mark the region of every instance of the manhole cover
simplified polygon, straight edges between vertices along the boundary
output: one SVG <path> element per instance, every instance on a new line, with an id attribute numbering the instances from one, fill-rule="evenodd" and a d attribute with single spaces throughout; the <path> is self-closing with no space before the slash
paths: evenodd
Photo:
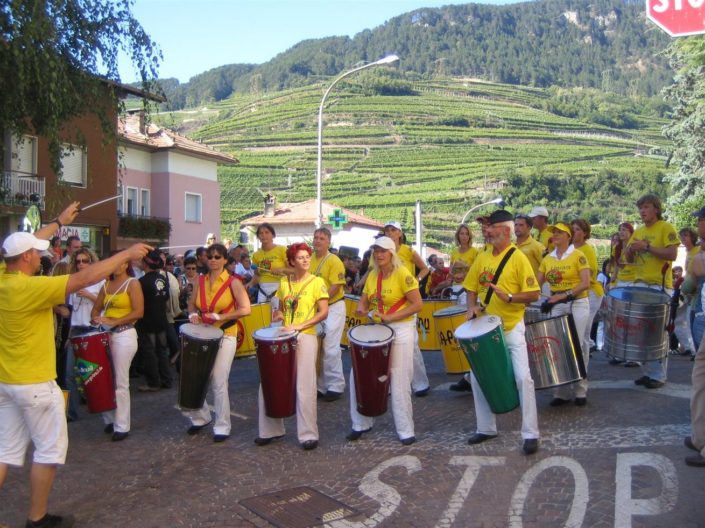
<path id="1" fill-rule="evenodd" d="M 255 497 L 248 498 L 240 501 L 239 503 L 279 528 L 309 528 L 357 514 L 358 512 L 342 503 L 306 486 L 279 491 Z"/>

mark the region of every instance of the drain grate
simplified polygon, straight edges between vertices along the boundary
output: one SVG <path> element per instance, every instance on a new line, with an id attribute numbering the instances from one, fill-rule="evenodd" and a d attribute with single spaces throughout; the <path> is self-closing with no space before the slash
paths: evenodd
<path id="1" fill-rule="evenodd" d="M 321 525 L 325 523 L 356 515 L 358 512 L 342 503 L 307 486 L 303 486 L 274 492 L 241 500 L 240 504 L 279 528 L 308 528 Z"/>

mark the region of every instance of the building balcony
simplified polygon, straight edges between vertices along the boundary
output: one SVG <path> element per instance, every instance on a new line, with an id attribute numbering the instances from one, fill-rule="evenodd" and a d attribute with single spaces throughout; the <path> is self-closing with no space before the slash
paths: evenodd
<path id="1" fill-rule="evenodd" d="M 45 206 L 45 178 L 28 173 L 13 171 L 3 171 L 0 181 L 0 204 L 22 207 L 26 207 L 30 205 L 36 205 L 43 210 Z"/>
<path id="2" fill-rule="evenodd" d="M 120 213 L 118 215 L 118 228 L 117 237 L 136 239 L 144 241 L 156 241 L 163 242 L 168 240 L 172 228 L 169 219 L 149 216 L 131 215 Z"/>

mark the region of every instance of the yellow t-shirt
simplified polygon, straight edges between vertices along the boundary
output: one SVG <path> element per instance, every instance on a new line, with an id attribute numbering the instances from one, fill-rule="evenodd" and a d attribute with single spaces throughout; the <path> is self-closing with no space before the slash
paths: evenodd
<path id="1" fill-rule="evenodd" d="M 217 293 L 230 276 L 227 270 L 224 270 L 218 277 L 211 286 L 208 274 L 205 277 L 204 283 L 205 287 L 205 294 L 207 306 L 204 308 L 201 304 L 201 295 L 199 290 L 198 298 L 195 299 L 196 306 L 204 313 L 210 313 L 210 304 Z M 219 298 L 214 307 L 213 313 L 223 313 L 235 300 L 230 287 Z M 232 324 L 222 332 L 227 336 L 237 336 L 239 324 Z M 231 321 L 215 321 L 212 326 L 219 328 Z M 234 307 L 227 312 L 234 311 Z"/>
<path id="2" fill-rule="evenodd" d="M 414 251 L 410 246 L 405 244 L 401 244 L 400 248 L 398 249 L 397 254 L 403 266 L 414 276 L 416 270 L 416 266 L 413 259 Z"/>
<path id="3" fill-rule="evenodd" d="M 696 245 L 689 251 L 688 252 L 686 256 L 686 263 L 685 268 L 686 274 L 692 260 L 701 250 L 700 246 Z"/>
<path id="4" fill-rule="evenodd" d="M 377 298 L 377 280 L 378 274 L 375 269 L 371 269 L 362 292 L 368 296 L 370 303 L 370 309 L 386 313 L 409 292 L 420 287 L 415 276 L 404 267 L 398 267 L 388 278 L 383 278 L 380 291 L 382 298 L 382 303 L 383 310 L 379 310 L 379 302 Z M 406 300 L 396 311 L 403 309 L 407 306 L 408 302 Z M 413 320 L 413 315 L 403 319 L 402 321 L 409 321 Z"/>
<path id="5" fill-rule="evenodd" d="M 634 255 L 635 273 L 635 280 L 645 282 L 648 284 L 659 285 L 663 284 L 665 288 L 672 288 L 672 284 L 671 261 L 666 261 L 658 258 L 648 251 L 639 252 Z M 648 227 L 644 225 L 636 229 L 629 241 L 629 244 L 637 240 L 645 240 L 649 241 L 650 245 L 656 248 L 664 248 L 680 244 L 675 228 L 670 223 L 660 220 Z M 668 264 L 665 274 L 662 274 L 662 270 L 665 263 Z"/>
<path id="6" fill-rule="evenodd" d="M 252 262 L 257 266 L 259 279 L 259 283 L 279 283 L 281 277 L 270 273 L 268 271 L 287 267 L 286 249 L 284 246 L 276 245 L 267 252 L 262 249 L 257 250 L 252 256 Z"/>
<path id="7" fill-rule="evenodd" d="M 526 255 L 531 265 L 535 275 L 538 273 L 539 264 L 543 258 L 545 247 L 539 242 L 529 235 L 529 237 L 522 243 L 517 243 L 517 248 Z"/>
<path id="8" fill-rule="evenodd" d="M 583 269 L 590 269 L 587 258 L 582 252 L 575 249 L 571 244 L 567 250 L 559 260 L 555 250 L 546 256 L 540 264 L 539 271 L 544 274 L 545 279 L 550 286 L 551 292 L 563 292 L 579 286 L 581 282 L 580 273 Z M 587 291 L 583 291 L 575 298 L 584 298 L 588 296 Z"/>
<path id="9" fill-rule="evenodd" d="M 636 275 L 636 267 L 634 264 L 627 262 L 626 257 L 626 252 L 627 251 L 623 250 L 620 256 L 617 273 L 617 282 L 634 282 Z"/>
<path id="10" fill-rule="evenodd" d="M 502 291 L 513 294 L 524 292 L 539 291 L 539 286 L 527 257 L 520 251 L 515 250 L 502 271 L 497 285 Z M 463 282 L 463 287 L 467 290 L 476 293 L 479 301 L 483 303 L 492 280 L 502 260 L 509 249 L 516 246 L 512 244 L 495 257 L 491 251 L 484 251 L 478 256 Z M 510 331 L 524 318 L 525 305 L 521 303 L 508 303 L 500 299 L 497 295 L 493 294 L 486 309 L 487 314 L 497 315 L 502 319 L 505 331 Z"/>
<path id="11" fill-rule="evenodd" d="M 458 261 L 465 262 L 468 266 L 468 268 L 471 267 L 479 252 L 476 248 L 471 247 L 463 253 L 460 252 L 459 248 L 455 248 L 451 251 L 450 258 L 450 262 L 451 268 L 454 263 Z"/>
<path id="12" fill-rule="evenodd" d="M 314 252 L 311 257 L 309 272 L 321 278 L 325 281 L 327 288 L 337 284 L 343 286 L 345 285 L 345 269 L 344 265 L 338 256 L 330 253 L 320 261 Z M 329 304 L 336 302 L 344 297 L 344 289 L 342 286 L 333 297 L 329 299 Z"/>
<path id="13" fill-rule="evenodd" d="M 20 272 L 5 272 L 0 281 L 0 382 L 8 384 L 30 384 L 47 382 L 56 378 L 56 352 L 54 338 L 54 320 L 52 307 L 66 302 L 66 289 L 69 275 L 49 277 L 42 276 L 32 277 Z"/>
<path id="14" fill-rule="evenodd" d="M 598 297 L 604 296 L 604 289 L 601 283 L 597 281 L 598 269 L 597 258 L 596 253 L 592 245 L 588 243 L 586 243 L 577 249 L 584 254 L 587 259 L 591 271 L 590 284 L 590 290 Z"/>
<path id="15" fill-rule="evenodd" d="M 284 314 L 284 325 L 297 324 L 303 323 L 313 318 L 316 312 L 317 301 L 321 299 L 328 299 L 328 289 L 324 280 L 320 277 L 312 276 L 298 282 L 292 282 L 287 278 L 282 278 L 277 292 L 277 296 L 280 300 L 280 305 Z M 316 331 L 315 327 L 309 327 L 302 331 L 303 334 L 316 335 Z"/>
<path id="16" fill-rule="evenodd" d="M 552 252 L 555 247 L 551 240 L 553 232 L 548 228 L 547 228 L 540 232 L 539 233 L 537 239 L 539 243 L 541 243 L 548 252 Z"/>

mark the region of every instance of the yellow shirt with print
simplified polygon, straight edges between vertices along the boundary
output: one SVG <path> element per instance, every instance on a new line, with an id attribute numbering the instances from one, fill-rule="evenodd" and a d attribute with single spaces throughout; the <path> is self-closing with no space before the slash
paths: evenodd
<path id="1" fill-rule="evenodd" d="M 315 252 L 311 255 L 311 261 L 309 271 L 313 274 L 321 278 L 325 281 L 327 288 L 330 289 L 331 285 L 341 285 L 337 292 L 333 297 L 329 299 L 329 305 L 343 298 L 344 294 L 345 276 L 345 269 L 344 265 L 338 256 L 329 252 L 323 259 L 319 260 Z"/>
<path id="2" fill-rule="evenodd" d="M 202 306 L 200 291 L 196 303 L 197 307 L 204 313 L 211 313 L 210 306 L 215 296 L 230 276 L 228 271 L 224 270 L 211 285 L 209 275 L 207 274 L 204 281 L 205 288 L 206 306 Z M 223 313 L 232 304 L 236 302 L 232 292 L 231 286 L 219 298 L 214 306 L 213 313 Z M 232 324 L 223 331 L 224 335 L 237 337 L 239 324 Z M 216 321 L 212 326 L 219 328 L 231 321 Z M 232 311 L 237 308 L 233 306 L 228 312 Z"/>
<path id="3" fill-rule="evenodd" d="M 627 262 L 626 257 L 626 251 L 623 250 L 620 256 L 618 268 L 617 273 L 617 282 L 634 282 L 636 275 L 636 267 L 634 264 Z"/>
<path id="4" fill-rule="evenodd" d="M 539 266 L 539 271 L 544 274 L 545 279 L 550 286 L 551 292 L 563 292 L 579 286 L 581 282 L 580 273 L 583 269 L 590 269 L 588 261 L 584 254 L 570 245 L 567 251 L 559 259 L 555 250 L 545 257 Z M 587 291 L 583 291 L 575 298 L 584 298 L 588 295 Z"/>
<path id="5" fill-rule="evenodd" d="M 377 280 L 378 274 L 376 270 L 372 269 L 366 280 L 363 293 L 367 295 L 370 301 L 370 310 L 378 310 L 381 312 L 386 313 L 409 292 L 420 287 L 415 276 L 404 267 L 399 267 L 393 271 L 389 277 L 383 278 L 381 286 L 382 306 L 383 309 L 379 310 L 379 303 L 377 297 Z M 405 308 L 409 301 L 405 301 L 396 311 Z M 409 321 L 413 320 L 414 314 L 403 319 L 402 321 Z"/>
<path id="6" fill-rule="evenodd" d="M 286 278 L 282 278 L 277 292 L 277 296 L 280 300 L 280 306 L 284 315 L 284 325 L 299 324 L 303 323 L 314 317 L 318 300 L 329 298 L 328 289 L 324 280 L 320 277 L 312 276 L 298 282 L 291 282 Z M 316 335 L 316 326 L 303 329 L 302 333 L 310 335 Z M 292 302 L 296 298 L 292 316 Z"/>
<path id="7" fill-rule="evenodd" d="M 268 251 L 261 249 L 257 250 L 252 256 L 252 261 L 257 267 L 258 274 L 260 283 L 278 283 L 282 277 L 268 272 L 271 270 L 287 267 L 286 247 L 282 246 L 276 245 Z"/>
<path id="8" fill-rule="evenodd" d="M 535 275 L 538 273 L 539 266 L 545 251 L 545 246 L 531 236 L 529 235 L 527 239 L 524 242 L 516 244 L 518 249 L 527 256 Z"/>
<path id="9" fill-rule="evenodd" d="M 55 379 L 57 374 L 54 335 L 54 320 L 52 307 L 66 302 L 66 287 L 70 275 L 48 277 L 42 276 L 31 277 L 20 272 L 5 272 L 0 283 L 0 382 L 8 384 L 31 384 L 47 382 Z"/>
<path id="10" fill-rule="evenodd" d="M 539 291 L 539 286 L 528 258 L 522 252 L 515 249 L 502 271 L 497 285 L 502 291 L 513 294 L 524 292 Z M 516 246 L 511 244 L 497 256 L 493 255 L 492 251 L 484 251 L 478 256 L 463 282 L 463 286 L 467 291 L 475 292 L 479 301 L 483 303 L 491 283 L 502 260 L 509 249 Z M 510 331 L 524 318 L 525 305 L 521 303 L 509 303 L 501 300 L 494 292 L 486 309 L 486 313 L 498 316 L 502 319 L 505 331 Z"/>
<path id="11" fill-rule="evenodd" d="M 665 261 L 658 258 L 648 251 L 641 251 L 634 254 L 635 281 L 642 281 L 648 284 L 661 286 L 662 282 L 665 288 L 673 288 L 671 268 L 671 261 Z M 670 246 L 679 245 L 678 235 L 674 227 L 666 221 L 660 220 L 649 226 L 643 225 L 636 229 L 629 241 L 629 245 L 636 240 L 647 240 L 653 248 L 665 248 Z M 661 270 L 667 262 L 668 266 L 664 275 Z"/>
<path id="12" fill-rule="evenodd" d="M 479 252 L 476 248 L 470 247 L 468 250 L 462 253 L 460 252 L 459 248 L 455 248 L 451 251 L 450 258 L 450 262 L 451 268 L 454 263 L 459 261 L 464 262 L 468 265 L 468 268 L 471 267 Z"/>
<path id="13" fill-rule="evenodd" d="M 412 275 L 415 274 L 416 268 L 413 258 L 414 251 L 409 245 L 405 244 L 401 244 L 400 248 L 398 249 L 397 254 L 400 260 L 403 265 Z"/>
<path id="14" fill-rule="evenodd" d="M 584 254 L 588 261 L 591 273 L 590 280 L 590 289 L 596 296 L 601 297 L 605 294 L 603 285 L 597 280 L 598 270 L 598 266 L 596 253 L 592 245 L 588 243 L 586 243 L 577 249 Z"/>

